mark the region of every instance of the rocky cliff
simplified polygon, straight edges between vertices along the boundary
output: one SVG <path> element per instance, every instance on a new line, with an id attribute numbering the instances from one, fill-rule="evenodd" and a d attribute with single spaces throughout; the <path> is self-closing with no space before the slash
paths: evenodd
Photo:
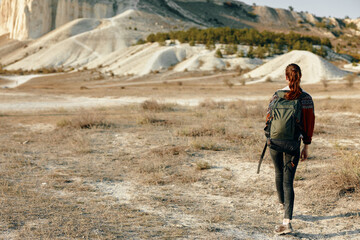
<path id="1" fill-rule="evenodd" d="M 236 28 L 251 27 L 262 29 L 279 30 L 298 29 L 299 32 L 310 31 L 314 34 L 330 37 L 332 37 L 331 32 L 325 29 L 320 29 L 313 28 L 317 23 L 326 20 L 307 13 L 300 13 L 283 9 L 277 9 L 259 6 L 250 6 L 240 1 L 230 0 L 114 0 L 2 0 L 0 4 L 0 34 L 9 33 L 11 38 L 20 40 L 27 39 L 35 39 L 67 23 L 79 18 L 92 18 L 99 19 L 110 18 L 122 13 L 130 9 L 136 10 L 159 16 L 166 21 L 170 22 L 173 20 L 178 22 L 179 24 L 163 30 L 166 31 L 173 30 L 173 28 L 183 28 L 187 24 L 194 24 L 200 27 L 219 27 L 228 26 Z M 340 27 L 337 20 L 328 19 L 328 21 L 335 22 L 334 27 Z M 153 32 L 149 28 L 148 33 Z"/>
<path id="2" fill-rule="evenodd" d="M 0 7 L 0 21 L 1 27 L 4 32 L 9 32 L 11 38 L 22 39 L 32 38 L 36 38 L 48 32 L 52 29 L 53 15 L 53 7 L 56 1 L 52 0 L 2 0 Z"/>
<path id="3" fill-rule="evenodd" d="M 20 39 L 37 38 L 66 23 L 78 18 L 108 18 L 118 14 L 118 8 L 117 1 L 111 0 L 2 0 L 0 7 L 0 23 L 3 33 L 9 32 L 11 38 Z"/>

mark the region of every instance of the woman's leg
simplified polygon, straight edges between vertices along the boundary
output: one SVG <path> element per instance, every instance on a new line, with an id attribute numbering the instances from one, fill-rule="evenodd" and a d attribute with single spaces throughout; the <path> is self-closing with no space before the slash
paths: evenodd
<path id="1" fill-rule="evenodd" d="M 271 149 L 270 150 L 270 155 L 272 159 L 275 169 L 275 180 L 278 197 L 280 203 L 283 204 L 284 204 L 284 192 L 283 183 L 284 179 L 283 172 L 284 167 L 283 158 L 283 152 L 279 152 L 275 150 Z"/>
<path id="2" fill-rule="evenodd" d="M 284 202 L 285 206 L 283 207 L 285 208 L 284 219 L 288 219 L 290 220 L 292 219 L 294 203 L 295 194 L 294 193 L 293 185 L 296 169 L 299 161 L 300 153 L 300 152 L 294 155 L 286 154 L 285 155 L 283 173 L 283 178 Z"/>

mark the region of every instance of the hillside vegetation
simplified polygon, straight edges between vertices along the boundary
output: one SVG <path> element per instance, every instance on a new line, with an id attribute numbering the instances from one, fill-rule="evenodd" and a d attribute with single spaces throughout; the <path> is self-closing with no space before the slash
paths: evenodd
<path id="1" fill-rule="evenodd" d="M 247 57 L 257 57 L 261 58 L 275 54 L 281 53 L 285 50 L 305 50 L 310 51 L 324 57 L 326 56 L 326 52 L 322 46 L 326 46 L 332 49 L 332 44 L 328 38 L 319 38 L 321 37 L 303 35 L 292 32 L 287 34 L 283 33 L 278 33 L 267 31 L 260 32 L 254 29 L 235 29 L 227 27 L 223 27 L 219 28 L 214 28 L 202 29 L 192 28 L 186 31 L 171 31 L 171 32 L 151 34 L 146 38 L 146 42 L 158 42 L 161 44 L 168 40 L 177 40 L 183 43 L 189 43 L 190 45 L 201 44 L 206 44 L 207 47 L 211 49 L 215 43 L 234 45 L 227 48 L 228 53 L 238 52 L 235 45 L 242 44 L 261 47 L 255 52 L 250 51 Z M 315 48 L 314 45 L 320 45 L 322 48 Z M 145 42 L 140 40 L 139 43 Z"/>

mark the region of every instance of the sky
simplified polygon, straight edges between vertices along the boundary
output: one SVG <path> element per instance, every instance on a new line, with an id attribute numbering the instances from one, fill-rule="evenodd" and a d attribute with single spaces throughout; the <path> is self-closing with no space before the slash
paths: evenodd
<path id="1" fill-rule="evenodd" d="M 346 15 L 353 19 L 360 18 L 360 0 L 239 0 L 245 3 L 251 5 L 255 3 L 260 6 L 267 6 L 275 8 L 283 8 L 288 9 L 290 5 L 295 9 L 293 10 L 299 12 L 302 11 L 307 11 L 314 14 L 319 17 L 328 17 L 345 18 Z"/>

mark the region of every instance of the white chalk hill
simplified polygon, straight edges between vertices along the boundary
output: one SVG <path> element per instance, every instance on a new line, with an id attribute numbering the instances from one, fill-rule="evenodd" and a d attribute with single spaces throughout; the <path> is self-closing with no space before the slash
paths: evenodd
<path id="1" fill-rule="evenodd" d="M 349 73 L 338 68 L 332 64 L 321 57 L 317 55 L 307 51 L 295 50 L 280 56 L 270 61 L 250 72 L 246 76 L 246 77 L 254 79 L 254 82 L 264 82 L 269 79 L 274 82 L 279 81 L 285 81 L 285 69 L 287 65 L 291 63 L 295 63 L 299 65 L 302 70 L 302 83 L 316 83 L 322 80 L 340 80 Z"/>
<path id="2" fill-rule="evenodd" d="M 182 44 L 178 43 L 168 46 L 161 46 L 157 43 L 132 46 L 126 49 L 116 51 L 103 58 L 99 58 L 85 66 L 89 68 L 96 68 L 101 66 L 101 71 L 110 71 L 117 75 L 144 75 L 158 71 L 166 71 L 172 68 L 174 72 L 192 71 L 211 71 L 215 69 L 234 69 L 237 67 L 252 69 L 262 64 L 262 60 L 258 59 L 242 58 L 231 57 L 221 58 L 215 57 L 215 50 L 209 50 L 203 45 L 189 46 L 189 44 Z"/>
<path id="3" fill-rule="evenodd" d="M 160 31 L 164 25 L 169 24 L 161 16 L 153 15 L 134 10 L 127 10 L 127 11 L 112 18 L 99 20 L 91 19 L 77 19 L 61 27 L 34 41 L 25 49 L 20 49 L 17 53 L 2 59 L 4 65 L 15 62 L 7 66 L 6 69 L 11 70 L 21 69 L 26 70 L 55 67 L 72 67 L 77 68 L 95 61 L 100 62 L 114 52 L 125 51 L 125 49 L 135 43 L 138 39 L 146 37 L 150 30 L 156 32 Z"/>

